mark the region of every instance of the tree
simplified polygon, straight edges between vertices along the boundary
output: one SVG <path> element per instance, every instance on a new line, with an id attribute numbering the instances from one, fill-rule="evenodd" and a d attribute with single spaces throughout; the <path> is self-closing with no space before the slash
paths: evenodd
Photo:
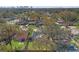
<path id="1" fill-rule="evenodd" d="M 76 12 L 68 11 L 64 10 L 66 11 L 62 11 L 57 14 L 58 15 L 58 19 L 59 18 L 64 21 L 65 22 L 63 22 L 66 27 L 68 27 L 68 26 L 73 24 L 77 19 L 77 13 Z"/>

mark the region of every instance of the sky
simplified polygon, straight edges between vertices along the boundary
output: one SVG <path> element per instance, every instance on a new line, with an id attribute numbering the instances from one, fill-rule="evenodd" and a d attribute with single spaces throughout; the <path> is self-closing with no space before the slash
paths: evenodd
<path id="1" fill-rule="evenodd" d="M 5 7 L 18 6 L 32 6 L 36 8 L 39 7 L 37 8 L 44 7 L 52 7 L 56 6 L 57 7 L 61 6 L 61 7 L 65 6 L 66 7 L 70 6 L 75 7 L 79 7 L 79 0 L 0 0 L 0 7 Z"/>

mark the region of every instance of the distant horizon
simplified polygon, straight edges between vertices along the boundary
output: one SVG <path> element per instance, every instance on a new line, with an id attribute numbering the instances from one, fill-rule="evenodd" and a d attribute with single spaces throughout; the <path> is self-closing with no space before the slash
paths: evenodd
<path id="1" fill-rule="evenodd" d="M 79 6 L 0 6 L 0 8 L 22 8 L 20 7 L 25 8 L 27 7 L 28 8 L 79 8 Z"/>

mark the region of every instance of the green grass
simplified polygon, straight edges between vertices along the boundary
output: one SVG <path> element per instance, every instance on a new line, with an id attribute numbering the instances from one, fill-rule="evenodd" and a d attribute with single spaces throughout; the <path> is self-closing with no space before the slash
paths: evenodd
<path id="1" fill-rule="evenodd" d="M 15 40 L 12 40 L 11 45 L 12 43 L 12 49 L 15 50 L 20 50 L 24 48 L 25 46 L 24 42 L 20 42 Z"/>
<path id="2" fill-rule="evenodd" d="M 79 29 L 79 25 L 77 25 L 76 28 Z"/>

